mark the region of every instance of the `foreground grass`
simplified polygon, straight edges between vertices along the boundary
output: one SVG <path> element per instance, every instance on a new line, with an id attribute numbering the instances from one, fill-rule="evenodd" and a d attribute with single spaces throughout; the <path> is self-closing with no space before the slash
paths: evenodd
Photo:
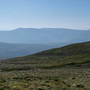
<path id="1" fill-rule="evenodd" d="M 90 90 L 90 69 L 69 69 L 61 68 L 63 69 L 47 70 L 35 70 L 31 71 L 33 70 L 23 71 L 18 71 L 4 72 L 0 72 L 0 90 Z"/>

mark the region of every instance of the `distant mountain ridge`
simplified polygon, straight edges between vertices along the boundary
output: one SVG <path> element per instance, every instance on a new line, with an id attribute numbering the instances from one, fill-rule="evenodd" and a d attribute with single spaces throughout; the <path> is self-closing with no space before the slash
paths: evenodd
<path id="1" fill-rule="evenodd" d="M 75 43 L 79 42 L 90 41 L 90 30 L 75 30 L 71 29 L 55 28 L 42 28 L 38 29 L 34 28 L 17 28 L 17 29 L 10 31 L 0 31 L 0 42 L 15 43 L 31 44 L 43 44 L 58 43 Z"/>
<path id="2" fill-rule="evenodd" d="M 17 57 L 23 56 L 36 53 L 41 51 L 50 49 L 55 48 L 56 48 L 70 44 L 74 43 L 83 42 L 90 41 L 90 31 L 88 30 L 74 30 L 70 29 L 56 28 L 43 28 L 39 29 L 33 28 L 17 28 L 17 29 L 10 31 L 0 31 L 0 59 L 2 58 L 6 58 Z M 3 42 L 5 43 L 2 43 Z"/>

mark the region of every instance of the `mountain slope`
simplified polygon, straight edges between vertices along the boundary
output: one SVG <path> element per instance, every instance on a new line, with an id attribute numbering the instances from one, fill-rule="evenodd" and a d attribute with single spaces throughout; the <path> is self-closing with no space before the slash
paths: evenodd
<path id="1" fill-rule="evenodd" d="M 10 59 L 4 61 L 0 61 L 0 89 L 3 90 L 5 89 L 10 90 L 18 89 L 19 90 L 56 90 L 90 90 L 90 42 L 85 42 L 87 43 L 82 43 L 70 45 L 60 48 L 44 51 L 39 53 L 23 57 Z"/>
<path id="2" fill-rule="evenodd" d="M 85 42 L 87 43 L 74 44 L 66 46 L 65 46 L 61 48 L 54 49 L 41 52 L 36 54 L 23 57 L 11 59 L 10 62 L 17 63 L 17 62 L 22 63 L 22 62 L 27 64 L 28 61 L 28 63 L 32 63 L 32 62 L 37 64 L 40 63 L 39 66 L 39 67 L 43 68 L 41 67 L 48 68 L 46 67 L 50 68 L 56 66 L 54 67 L 59 67 L 67 65 L 69 65 L 73 64 L 73 65 L 77 64 L 81 64 L 85 63 L 90 62 L 90 42 Z"/>

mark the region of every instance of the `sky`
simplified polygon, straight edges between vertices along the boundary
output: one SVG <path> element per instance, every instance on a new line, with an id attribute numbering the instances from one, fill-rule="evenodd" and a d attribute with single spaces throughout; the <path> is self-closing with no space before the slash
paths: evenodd
<path id="1" fill-rule="evenodd" d="M 90 29 L 90 0 L 0 0 L 0 30 L 8 30 L 22 27 L 27 28 L 54 28 L 64 28 L 81 29 Z"/>

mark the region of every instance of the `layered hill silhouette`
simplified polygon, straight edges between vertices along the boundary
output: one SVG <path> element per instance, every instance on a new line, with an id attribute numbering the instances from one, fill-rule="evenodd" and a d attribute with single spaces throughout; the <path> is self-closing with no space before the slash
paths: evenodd
<path id="1" fill-rule="evenodd" d="M 55 48 L 67 45 L 69 44 L 81 42 L 88 41 L 90 40 L 90 31 L 88 30 L 74 30 L 70 29 L 56 28 L 43 28 L 39 29 L 33 28 L 17 28 L 17 29 L 9 31 L 0 31 L 0 59 L 3 58 L 9 58 L 16 57 L 25 56 L 27 55 L 36 53 L 41 51 Z M 2 43 L 3 42 L 5 43 Z"/>
<path id="2" fill-rule="evenodd" d="M 15 44 L 11 43 L 4 43 L 0 42 L 0 59 L 4 59 L 8 58 L 19 57 L 28 55 L 36 53 L 42 51 L 54 48 L 63 46 L 65 44 L 59 44 L 61 45 L 57 44 L 52 44 L 46 45 L 48 44 L 44 45 L 46 44 L 22 44 L 18 43 L 20 44 L 17 44 L 13 43 Z"/>

